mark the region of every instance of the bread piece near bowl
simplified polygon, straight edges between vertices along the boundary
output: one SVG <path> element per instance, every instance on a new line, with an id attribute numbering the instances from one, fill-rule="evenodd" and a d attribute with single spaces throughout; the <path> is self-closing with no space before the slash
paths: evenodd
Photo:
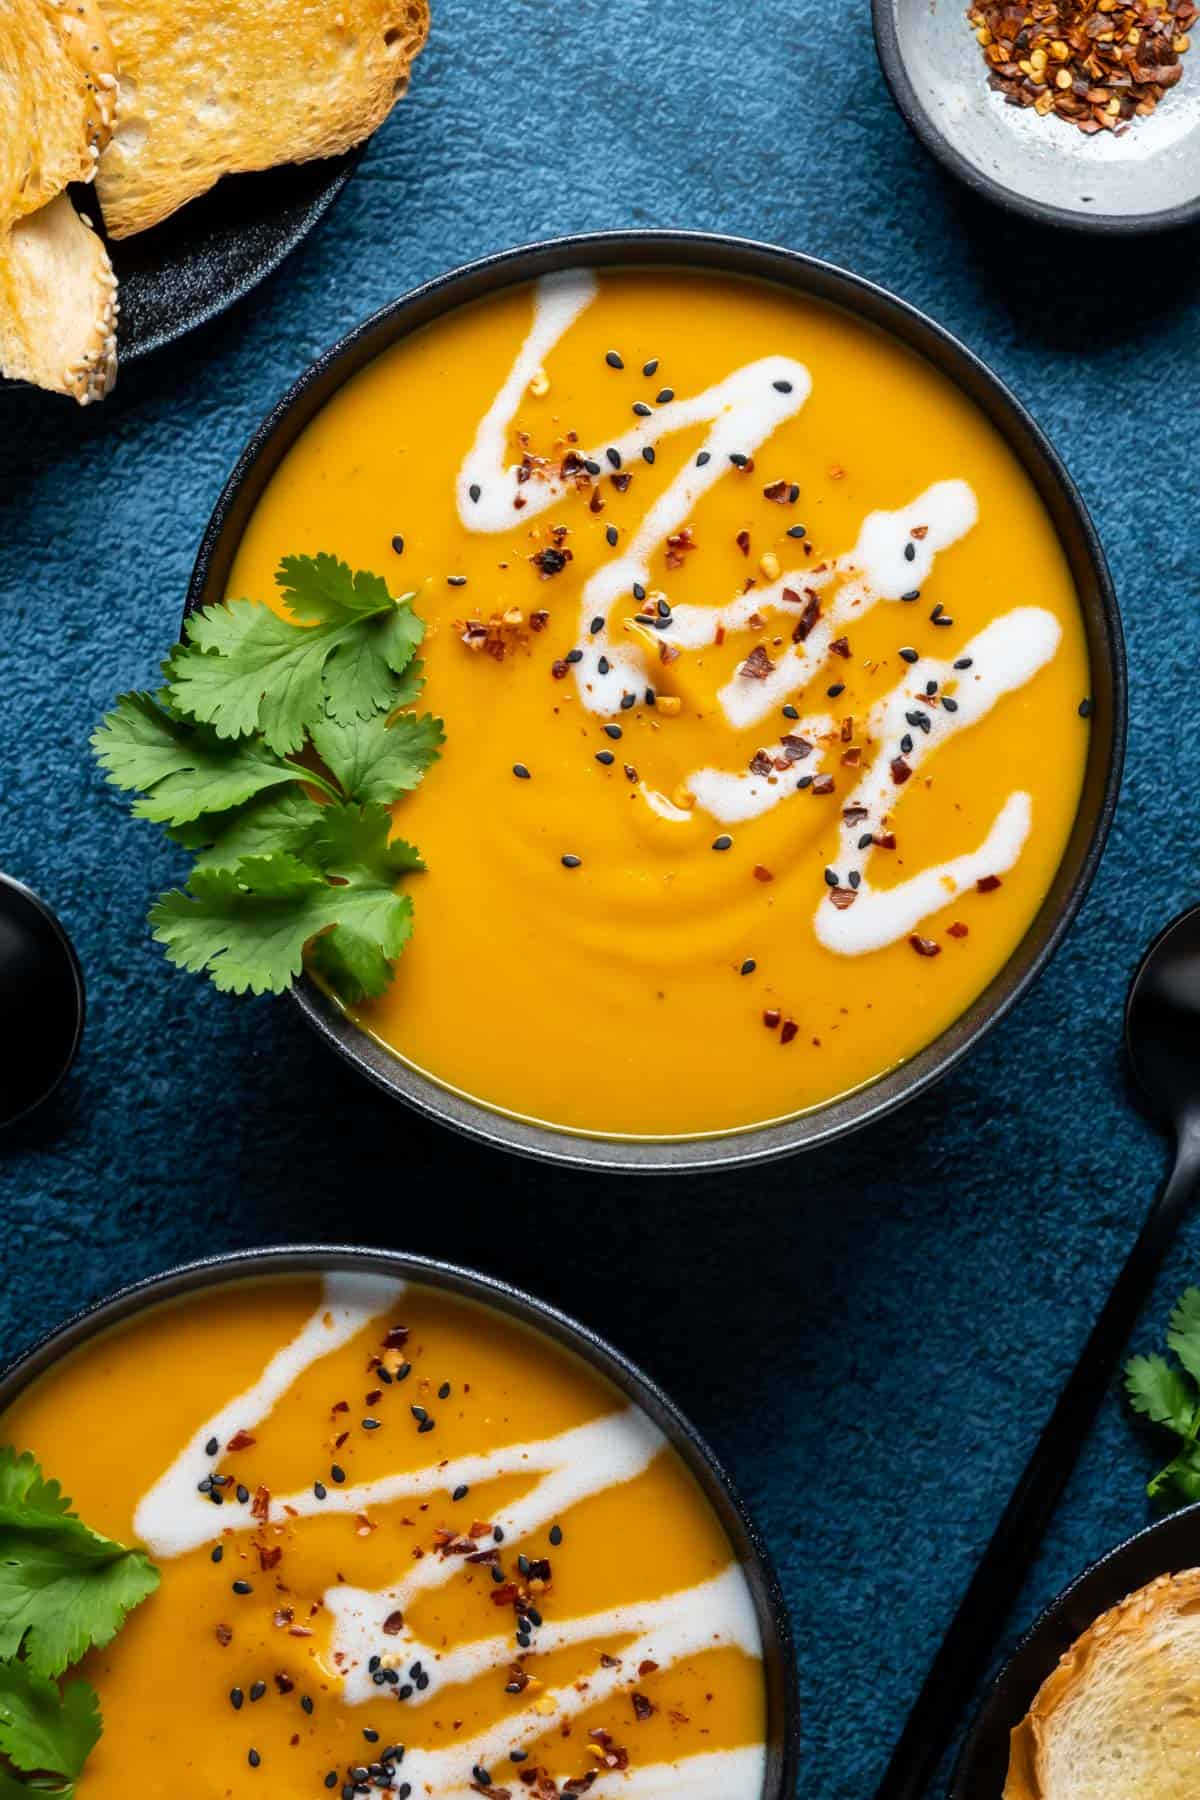
<path id="1" fill-rule="evenodd" d="M 102 398 L 112 389 L 116 373 L 116 280 L 103 242 L 63 192 L 46 206 L 18 221 L 0 240 L 0 365 L 9 375 L 72 397 L 83 405 Z"/>
<path id="2" fill-rule="evenodd" d="M 117 49 L 120 103 L 118 128 L 99 165 L 98 188 L 108 232 L 119 239 L 152 227 L 228 174 L 339 154 L 374 133 L 407 87 L 410 67 L 428 35 L 428 0 L 343 0 L 336 8 L 306 0 L 235 0 L 217 7 L 211 1 L 106 0 L 106 12 Z"/>
<path id="3" fill-rule="evenodd" d="M 1200 1568 L 1158 1577 L 1105 1612 L 1075 1641 L 1040 1688 L 1026 1716 L 1011 1734 L 1010 1761 L 1002 1800 L 1193 1800 L 1200 1791 Z"/>
<path id="4" fill-rule="evenodd" d="M 111 38 L 96 0 L 6 0 L 0 11 L 0 87 L 6 100 L 3 128 L 0 132 L 0 225 L 5 226 L 43 207 L 72 182 L 91 181 L 99 155 L 111 135 L 116 95 L 115 60 Z"/>

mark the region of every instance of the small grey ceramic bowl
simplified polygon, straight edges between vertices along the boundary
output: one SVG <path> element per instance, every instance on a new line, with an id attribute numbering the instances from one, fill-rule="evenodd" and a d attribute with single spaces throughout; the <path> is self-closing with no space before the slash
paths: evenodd
<path id="1" fill-rule="evenodd" d="M 74 1315 L 0 1371 L 0 1416 L 31 1384 L 73 1352 L 146 1312 L 200 1292 L 284 1277 L 342 1272 L 396 1278 L 470 1300 L 549 1339 L 591 1368 L 647 1415 L 683 1462 L 715 1514 L 745 1575 L 761 1634 L 766 1695 L 765 1766 L 761 1800 L 791 1800 L 796 1792 L 800 1747 L 800 1703 L 790 1622 L 782 1591 L 768 1553 L 718 1459 L 695 1428 L 651 1378 L 589 1328 L 508 1283 L 448 1263 L 392 1251 L 342 1245 L 303 1245 L 239 1251 L 180 1266 L 126 1287 Z"/>
<path id="2" fill-rule="evenodd" d="M 894 100 L 914 134 L 941 164 L 976 193 L 1037 221 L 1101 233 L 1126 234 L 1166 229 L 1200 218 L 1200 51 L 1191 65 L 1185 56 L 1183 79 L 1151 116 L 1136 120 L 1121 135 L 1105 132 L 1089 137 L 1064 121 L 1012 105 L 987 85 L 987 70 L 967 16 L 966 0 L 873 0 L 874 29 L 880 62 Z"/>

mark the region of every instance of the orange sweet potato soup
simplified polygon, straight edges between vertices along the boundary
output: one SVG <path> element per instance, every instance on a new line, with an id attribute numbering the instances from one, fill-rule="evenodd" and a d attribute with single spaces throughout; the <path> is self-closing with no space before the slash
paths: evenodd
<path id="1" fill-rule="evenodd" d="M 689 1472 L 649 1419 L 574 1355 L 508 1318 L 432 1289 L 359 1274 L 236 1283 L 151 1310 L 80 1349 L 33 1385 L 0 1420 L 0 1441 L 31 1449 L 95 1529 L 149 1547 L 163 1579 L 110 1645 L 81 1665 L 99 1692 L 105 1728 L 77 1790 L 84 1800 L 123 1800 L 131 1791 L 190 1799 L 393 1792 L 439 1800 L 618 1793 L 627 1800 L 760 1800 L 764 1787 L 765 1698 L 756 1610 L 729 1541 Z"/>
<path id="2" fill-rule="evenodd" d="M 701 273 L 582 271 L 516 289 L 454 313 L 399 343 L 346 385 L 307 429 L 276 472 L 240 545 L 229 593 L 267 597 L 279 556 L 325 548 L 414 590 L 428 625 L 426 701 L 447 723 L 445 758 L 400 813 L 429 867 L 413 884 L 417 929 L 386 998 L 362 1011 L 363 1026 L 438 1080 L 498 1108 L 589 1133 L 662 1137 L 734 1130 L 818 1106 L 900 1065 L 954 1021 L 1008 960 L 1045 896 L 1073 824 L 1086 756 L 1089 673 L 1083 624 L 1064 553 L 1029 478 L 975 405 L 916 355 L 845 313 L 772 287 Z"/>

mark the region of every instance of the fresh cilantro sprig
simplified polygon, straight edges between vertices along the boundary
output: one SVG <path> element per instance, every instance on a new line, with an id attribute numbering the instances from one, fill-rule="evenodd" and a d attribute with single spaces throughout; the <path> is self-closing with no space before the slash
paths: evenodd
<path id="1" fill-rule="evenodd" d="M 284 558 L 275 577 L 289 609 L 285 618 L 247 599 L 209 607 L 196 614 L 164 666 L 165 685 L 158 694 L 123 694 L 91 739 L 110 783 L 139 795 L 132 813 L 160 825 L 195 858 L 186 884 L 163 895 L 148 915 L 155 936 L 177 966 L 209 975 L 224 992 L 282 992 L 301 974 L 305 953 L 343 999 L 351 1003 L 383 992 L 412 930 L 412 903 L 396 885 L 423 865 L 413 846 L 390 838 L 389 806 L 418 785 L 445 741 L 441 720 L 412 711 L 424 687 L 422 664 L 414 657 L 425 632 L 410 595 L 392 597 L 383 578 L 323 555 Z"/>
<path id="2" fill-rule="evenodd" d="M 56 1481 L 46 1479 L 31 1453 L 0 1446 L 0 1800 L 39 1794 L 70 1800 L 84 1763 L 102 1732 L 98 1698 L 87 1680 L 74 1679 L 60 1686 L 58 1678 L 90 1650 L 109 1644 L 132 1609 L 156 1589 L 160 1575 L 144 1551 L 123 1546 L 90 1529 L 74 1512 Z"/>
<path id="3" fill-rule="evenodd" d="M 1200 1499 L 1200 1288 L 1190 1287 L 1183 1293 L 1170 1316 L 1166 1347 L 1177 1358 L 1177 1364 L 1158 1354 L 1134 1356 L 1125 1366 L 1126 1386 L 1132 1408 L 1179 1439 L 1177 1454 L 1151 1479 L 1147 1491 L 1151 1498 L 1167 1497 L 1179 1503 Z"/>

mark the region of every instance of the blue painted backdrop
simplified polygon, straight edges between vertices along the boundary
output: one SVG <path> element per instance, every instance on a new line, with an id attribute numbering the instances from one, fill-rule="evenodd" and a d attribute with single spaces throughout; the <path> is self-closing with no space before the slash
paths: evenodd
<path id="1" fill-rule="evenodd" d="M 529 1285 L 607 1333 L 665 1383 L 727 1458 L 775 1551 L 795 1615 L 807 1716 L 803 1793 L 824 1800 L 868 1796 L 931 1652 L 1159 1176 L 1163 1146 L 1129 1105 L 1118 1048 L 1121 996 L 1144 940 L 1197 896 L 1195 835 L 1197 534 L 1194 509 L 1196 239 L 1090 244 L 1016 225 L 952 189 L 907 136 L 877 73 L 863 0 L 759 0 L 751 7 L 706 0 L 434 0 L 435 30 L 407 100 L 379 136 L 334 212 L 280 272 L 228 316 L 124 375 L 112 401 L 84 415 L 61 403 L 8 399 L 0 417 L 0 861 L 59 905 L 86 964 L 92 1005 L 83 1055 L 60 1108 L 0 1159 L 1 1347 L 13 1353 L 72 1307 L 121 1281 L 204 1251 L 326 1235 L 448 1253 Z M 551 1174 L 466 1147 L 388 1105 L 317 1048 L 285 1005 L 230 1001 L 169 970 L 142 930 L 147 900 L 176 876 L 172 857 L 92 772 L 85 738 L 118 689 L 149 684 L 175 629 L 197 539 L 237 451 L 263 413 L 318 350 L 397 292 L 477 254 L 550 232 L 642 224 L 703 227 L 771 239 L 845 263 L 928 310 L 989 359 L 1033 410 L 1076 474 L 1111 556 L 1132 655 L 1132 736 L 1124 800 L 1102 872 L 1071 939 L 1037 989 L 958 1073 L 900 1117 L 849 1145 L 750 1177 L 652 1186 Z M 1010 1625 L 1015 1630 L 1075 1569 L 1148 1516 L 1141 1489 L 1153 1456 L 1112 1398 Z M 1157 1334 L 1172 1290 L 1200 1274 L 1200 1227 L 1180 1247 L 1140 1337 Z"/>

